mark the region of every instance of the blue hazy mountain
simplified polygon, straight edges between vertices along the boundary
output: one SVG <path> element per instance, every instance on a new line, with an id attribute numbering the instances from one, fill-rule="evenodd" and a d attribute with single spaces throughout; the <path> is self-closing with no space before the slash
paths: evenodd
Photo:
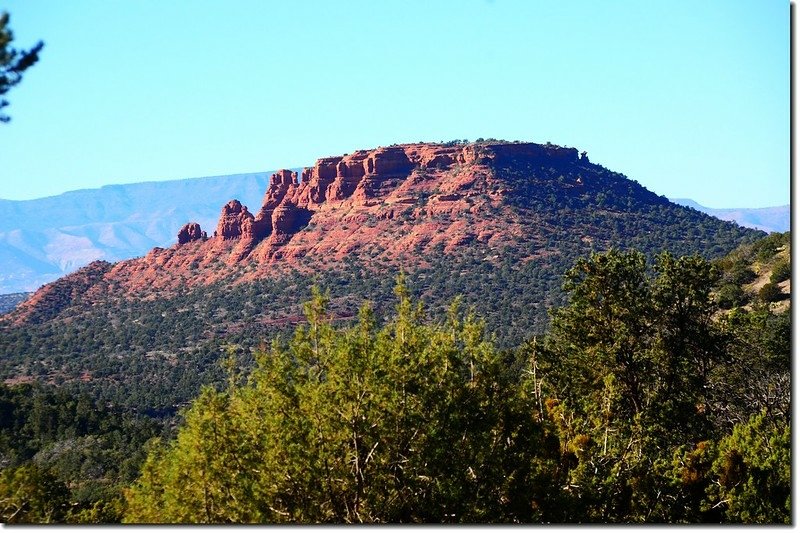
<path id="1" fill-rule="evenodd" d="M 735 222 L 742 226 L 762 230 L 768 232 L 784 232 L 790 229 L 790 205 L 760 208 L 710 208 L 703 206 L 691 199 L 678 198 L 669 200 L 677 204 L 689 207 L 723 220 Z"/>
<path id="2" fill-rule="evenodd" d="M 72 191 L 56 196 L 22 201 L 0 200 L 0 294 L 29 291 L 98 259 L 116 261 L 143 255 L 155 246 L 167 247 L 175 243 L 178 230 L 188 221 L 198 222 L 209 234 L 213 233 L 222 206 L 234 197 L 257 211 L 272 172 L 257 173 L 105 186 L 100 188 Z"/>

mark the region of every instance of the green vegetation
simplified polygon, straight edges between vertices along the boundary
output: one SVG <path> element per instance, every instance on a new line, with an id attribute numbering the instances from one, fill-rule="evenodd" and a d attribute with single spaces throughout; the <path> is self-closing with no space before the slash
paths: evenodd
<path id="1" fill-rule="evenodd" d="M 769 420 L 769 427 L 761 427 L 763 438 L 776 439 L 772 453 L 781 458 L 788 454 L 788 389 L 783 388 L 780 406 L 739 400 L 733 396 L 755 392 L 741 379 L 731 388 L 731 374 L 753 364 L 764 369 L 765 386 L 775 393 L 788 374 L 788 345 L 781 345 L 781 361 L 768 361 L 774 336 L 765 337 L 767 328 L 750 329 L 757 318 L 740 312 L 729 321 L 716 321 L 712 290 L 719 274 L 711 264 L 698 258 L 660 255 L 654 266 L 655 276 L 649 278 L 642 254 L 612 252 L 581 261 L 568 273 L 566 286 L 572 295 L 568 306 L 556 312 L 551 334 L 538 355 L 543 391 L 562 444 L 572 464 L 565 484 L 573 502 L 563 519 L 596 522 L 648 522 L 789 521 L 789 476 L 777 461 L 740 469 L 741 480 L 726 485 L 728 492 L 715 492 L 725 473 L 721 466 L 732 442 L 754 416 Z M 747 492 L 737 493 L 740 482 L 769 485 L 782 507 L 760 515 L 753 510 L 764 502 L 744 502 Z M 788 340 L 788 323 L 779 330 Z M 746 350 L 739 342 L 750 342 Z M 763 482 L 758 476 L 771 477 Z"/>
<path id="2" fill-rule="evenodd" d="M 666 254 L 657 258 L 655 278 L 647 278 L 645 258 L 639 253 L 611 253 L 580 261 L 567 275 L 567 287 L 571 293 L 570 304 L 556 313 L 552 332 L 539 356 L 544 374 L 543 394 L 547 395 L 552 417 L 557 421 L 561 441 L 576 464 L 569 472 L 567 486 L 579 508 L 571 510 L 579 519 L 594 522 L 675 522 L 704 520 L 703 514 L 693 514 L 695 502 L 687 502 L 681 486 L 674 481 L 672 458 L 680 449 L 712 438 L 707 406 L 708 371 L 722 358 L 721 334 L 710 319 L 714 309 L 709 296 L 714 278 L 710 264 L 695 257 L 675 259 Z"/>
<path id="3" fill-rule="evenodd" d="M 718 303 L 725 309 L 752 306 L 759 303 L 771 303 L 787 300 L 790 295 L 778 286 L 791 277 L 790 257 L 791 249 L 790 232 L 774 233 L 753 243 L 742 246 L 729 255 L 717 261 L 718 268 L 724 272 L 717 295 Z"/>
<path id="4" fill-rule="evenodd" d="M 779 288 L 778 288 L 776 284 L 770 282 L 766 284 L 759 290 L 758 295 L 759 299 L 763 301 L 768 303 L 772 302 L 776 302 L 783 299 L 783 295 Z"/>
<path id="5" fill-rule="evenodd" d="M 3 326 L 0 338 L 0 379 L 27 376 L 42 380 L 57 380 L 76 392 L 88 392 L 96 398 L 154 414 L 173 414 L 197 394 L 203 384 L 221 384 L 224 378 L 218 363 L 227 344 L 242 345 L 245 361 L 253 361 L 251 353 L 263 341 L 279 334 L 291 334 L 291 325 L 303 317 L 302 302 L 310 298 L 310 287 L 315 284 L 331 292 L 331 311 L 343 323 L 354 320 L 363 301 L 371 302 L 378 321 L 391 316 L 394 305 L 392 276 L 381 275 L 369 258 L 352 258 L 312 275 L 290 270 L 260 280 L 234 285 L 222 282 L 166 297 L 156 292 L 132 299 L 109 298 L 91 306 L 53 304 L 61 313 L 18 327 Z M 560 189 L 547 190 L 545 178 L 529 192 L 527 208 L 540 219 L 537 235 L 525 235 L 497 250 L 474 241 L 451 253 L 430 254 L 420 266 L 418 257 L 403 257 L 397 262 L 408 265 L 408 289 L 414 297 L 424 301 L 431 316 L 443 316 L 451 302 L 458 296 L 482 318 L 501 349 L 513 349 L 532 335 L 543 335 L 550 323 L 548 310 L 566 303 L 561 285 L 563 273 L 582 257 L 617 242 L 629 242 L 652 259 L 665 248 L 675 255 L 701 253 L 711 259 L 733 249 L 737 243 L 760 234 L 722 222 L 697 219 L 701 214 L 669 205 L 650 207 L 632 191 L 629 203 L 640 206 L 622 216 L 602 212 L 579 206 L 557 210 L 546 208 L 549 194 L 563 194 Z M 500 214 L 486 212 L 485 216 L 501 218 Z M 73 293 L 65 290 L 65 299 Z"/>
<path id="6" fill-rule="evenodd" d="M 754 415 L 746 423 L 735 426 L 731 434 L 721 439 L 711 473 L 718 483 L 712 484 L 708 491 L 712 498 L 726 504 L 726 517 L 746 523 L 790 523 L 791 509 L 791 440 L 789 423 L 772 420 L 763 415 Z"/>
<path id="7" fill-rule="evenodd" d="M 97 404 L 86 395 L 74 396 L 62 389 L 32 385 L 0 386 L 0 521 L 7 523 L 79 522 L 83 523 L 118 522 L 122 516 L 123 504 L 121 488 L 134 480 L 145 457 L 143 444 L 161 432 L 160 425 L 151 419 L 132 415 Z"/>
<path id="8" fill-rule="evenodd" d="M 98 318 L 115 337 L 93 339 L 91 325 L 70 341 L 100 348 L 114 342 L 121 354 L 128 345 L 130 361 L 97 355 L 94 373 L 86 381 L 57 386 L 20 385 L 0 387 L 0 512 L 5 522 L 353 523 L 358 522 L 560 523 L 565 522 L 664 523 L 789 523 L 791 514 L 790 451 L 790 316 L 788 306 L 761 302 L 753 285 L 772 276 L 787 252 L 788 235 L 772 235 L 712 263 L 699 257 L 614 250 L 577 259 L 566 275 L 562 302 L 550 301 L 552 319 L 543 331 L 515 345 L 500 340 L 504 321 L 523 330 L 525 293 L 505 300 L 499 280 L 518 283 L 525 271 L 464 254 L 448 273 L 434 263 L 424 277 L 395 284 L 359 271 L 356 261 L 316 278 L 327 292 L 304 291 L 305 276 L 271 278 L 269 294 L 306 293 L 311 300 L 300 309 L 274 304 L 254 285 L 238 286 L 235 301 L 225 291 L 203 293 L 207 302 L 188 292 L 172 302 L 126 303 L 128 315 Z M 486 302 L 501 322 L 479 320 L 474 293 L 457 299 L 458 283 L 448 284 L 455 265 L 501 294 L 499 302 Z M 150 380 L 136 388 L 152 392 L 117 403 L 127 389 L 104 389 L 114 376 L 123 384 L 127 368 Z M 272 343 L 249 348 L 264 334 L 253 326 L 222 336 L 223 327 L 245 324 L 258 315 L 280 324 L 268 330 Z M 192 322 L 198 311 L 230 319 L 209 339 L 205 325 Z M 735 280 L 744 299 L 725 311 L 719 295 Z M 353 313 L 349 296 L 357 285 L 367 294 L 382 295 Z M 171 401 L 170 386 L 190 399 L 177 418 Z M 181 335 L 198 339 L 209 350 L 181 350 Z M 153 352 L 152 336 L 183 358 L 173 358 Z M 442 286 L 449 289 L 424 310 L 420 302 Z M 137 410 L 136 402 L 150 406 L 156 397 L 168 408 Z M 65 358 L 43 366 L 52 374 L 59 365 L 77 364 Z M 221 356 L 215 352 L 230 338 L 248 341 L 228 346 Z M 131 320 L 141 328 L 138 335 L 127 336 Z M 189 369 L 203 376 L 186 381 Z M 377 311 L 392 301 L 393 312 Z M 440 306 L 445 296 L 458 303 Z"/>
<path id="9" fill-rule="evenodd" d="M 175 441 L 152 451 L 138 484 L 130 491 L 127 521 L 138 522 L 472 522 L 537 520 L 542 513 L 531 507 L 530 500 L 547 498 L 539 481 L 554 464 L 555 456 L 531 463 L 514 459 L 533 456 L 543 449 L 556 450 L 551 438 L 537 424 L 498 353 L 484 337 L 482 327 L 471 315 L 460 319 L 457 306 L 452 307 L 444 324 L 425 325 L 421 308 L 412 302 L 402 284 L 396 319 L 379 329 L 368 306 L 362 309 L 357 325 L 339 332 L 330 325 L 326 299 L 317 292 L 306 310 L 308 325 L 299 327 L 286 347 L 276 342 L 269 351 L 257 354 L 258 365 L 242 386 L 234 373 L 227 389 L 219 393 L 207 387 L 186 414 L 186 422 Z"/>
<path id="10" fill-rule="evenodd" d="M 786 280 L 790 278 L 791 274 L 791 268 L 788 259 L 784 259 L 777 262 L 773 267 L 772 272 L 770 276 L 770 282 L 776 284 Z"/>
<path id="11" fill-rule="evenodd" d="M 307 325 L 298 327 L 292 339 L 257 354 L 257 367 L 244 377 L 230 359 L 227 385 L 222 391 L 206 387 L 187 413 L 175 441 L 154 444 L 138 482 L 127 492 L 129 522 L 333 522 L 690 522 L 788 523 L 790 519 L 790 446 L 788 397 L 774 405 L 730 398 L 729 372 L 758 360 L 771 391 L 789 371 L 787 346 L 781 342 L 788 314 L 757 336 L 750 328 L 766 318 L 762 309 L 752 315 L 740 310 L 721 322 L 713 319 L 718 309 L 711 294 L 720 272 L 698 257 L 659 256 L 650 275 L 645 257 L 637 252 L 612 251 L 579 261 L 567 275 L 568 305 L 555 312 L 552 330 L 539 344 L 535 339 L 511 354 L 497 349 L 472 315 L 462 316 L 455 304 L 441 323 L 428 322 L 401 282 L 396 316 L 380 329 L 369 307 L 362 308 L 357 325 L 338 329 L 331 324 L 327 298 L 317 292 L 306 308 Z M 750 346 L 740 346 L 736 335 L 746 337 Z"/>

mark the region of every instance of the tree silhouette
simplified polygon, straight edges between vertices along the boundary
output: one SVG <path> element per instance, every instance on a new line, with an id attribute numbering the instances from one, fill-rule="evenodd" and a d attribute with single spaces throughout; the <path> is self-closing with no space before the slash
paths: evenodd
<path id="1" fill-rule="evenodd" d="M 13 34 L 8 26 L 10 16 L 6 11 L 0 14 L 0 97 L 5 95 L 9 90 L 21 81 L 23 72 L 36 63 L 39 58 L 39 53 L 45 44 L 41 40 L 29 50 L 17 50 L 9 46 L 13 40 Z M 0 111 L 0 122 L 10 122 L 9 116 Z M 9 102 L 3 98 L 0 98 L 0 110 L 8 106 Z"/>

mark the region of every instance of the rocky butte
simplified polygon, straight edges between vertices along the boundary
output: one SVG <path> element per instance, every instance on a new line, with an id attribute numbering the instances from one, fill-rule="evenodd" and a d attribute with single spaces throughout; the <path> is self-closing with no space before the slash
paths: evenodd
<path id="1" fill-rule="evenodd" d="M 12 320 L 19 322 L 36 313 L 37 307 L 54 300 L 53 291 L 83 298 L 110 296 L 162 297 L 197 286 L 217 283 L 238 284 L 294 269 L 307 274 L 336 267 L 345 259 L 359 261 L 365 268 L 387 273 L 422 266 L 432 257 L 458 253 L 466 247 L 478 247 L 493 262 L 506 250 L 528 250 L 514 261 L 533 261 L 560 252 L 547 248 L 551 239 L 568 237 L 582 246 L 602 248 L 617 244 L 609 230 L 598 231 L 584 222 L 573 226 L 569 212 L 588 208 L 616 227 L 622 215 L 633 228 L 643 227 L 636 217 L 658 226 L 658 207 L 684 210 L 621 175 L 595 164 L 575 148 L 520 142 L 422 143 L 396 145 L 320 159 L 300 173 L 283 169 L 272 175 L 261 205 L 251 210 L 234 198 L 222 207 L 216 229 L 209 231 L 190 221 L 177 233 L 177 244 L 167 249 L 154 248 L 146 256 L 113 264 L 95 263 L 72 275 L 82 289 L 66 291 L 64 280 L 44 287 L 20 307 Z M 682 236 L 663 235 L 664 243 L 679 242 Z"/>
<path id="2" fill-rule="evenodd" d="M 166 271 L 186 273 L 184 284 L 210 283 L 224 279 L 249 279 L 263 274 L 267 267 L 277 264 L 303 269 L 305 264 L 340 260 L 347 256 L 368 254 L 373 262 L 385 259 L 390 261 L 439 249 L 445 253 L 471 240 L 498 245 L 508 237 L 508 233 L 492 226 L 488 213 L 503 208 L 503 197 L 512 191 L 493 172 L 501 165 L 521 162 L 575 165 L 584 161 L 576 149 L 530 143 L 466 144 L 447 145 L 419 143 L 356 151 L 347 155 L 322 158 L 301 173 L 281 170 L 272 175 L 261 206 L 253 211 L 234 199 L 223 206 L 217 226 L 210 238 L 195 224 L 189 224 L 180 230 L 177 245 L 168 249 L 154 249 L 143 258 L 117 263 L 110 272 L 129 292 L 142 285 L 170 289 L 176 283 L 162 274 Z M 474 214 L 472 225 L 457 214 Z M 235 267 L 249 267 L 249 272 L 237 272 Z M 504 227 L 512 232 L 524 229 Z"/>

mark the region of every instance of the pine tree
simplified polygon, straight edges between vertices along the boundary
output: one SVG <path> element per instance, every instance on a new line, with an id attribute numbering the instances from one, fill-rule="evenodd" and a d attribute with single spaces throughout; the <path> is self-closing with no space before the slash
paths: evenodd
<path id="1" fill-rule="evenodd" d="M 4 96 L 13 87 L 21 82 L 23 73 L 37 62 L 44 44 L 41 40 L 28 50 L 17 50 L 10 46 L 14 36 L 8 25 L 10 17 L 6 11 L 0 15 L 0 97 Z M 10 105 L 7 100 L 0 98 L 0 122 L 9 122 L 11 118 L 3 113 L 2 109 Z"/>

